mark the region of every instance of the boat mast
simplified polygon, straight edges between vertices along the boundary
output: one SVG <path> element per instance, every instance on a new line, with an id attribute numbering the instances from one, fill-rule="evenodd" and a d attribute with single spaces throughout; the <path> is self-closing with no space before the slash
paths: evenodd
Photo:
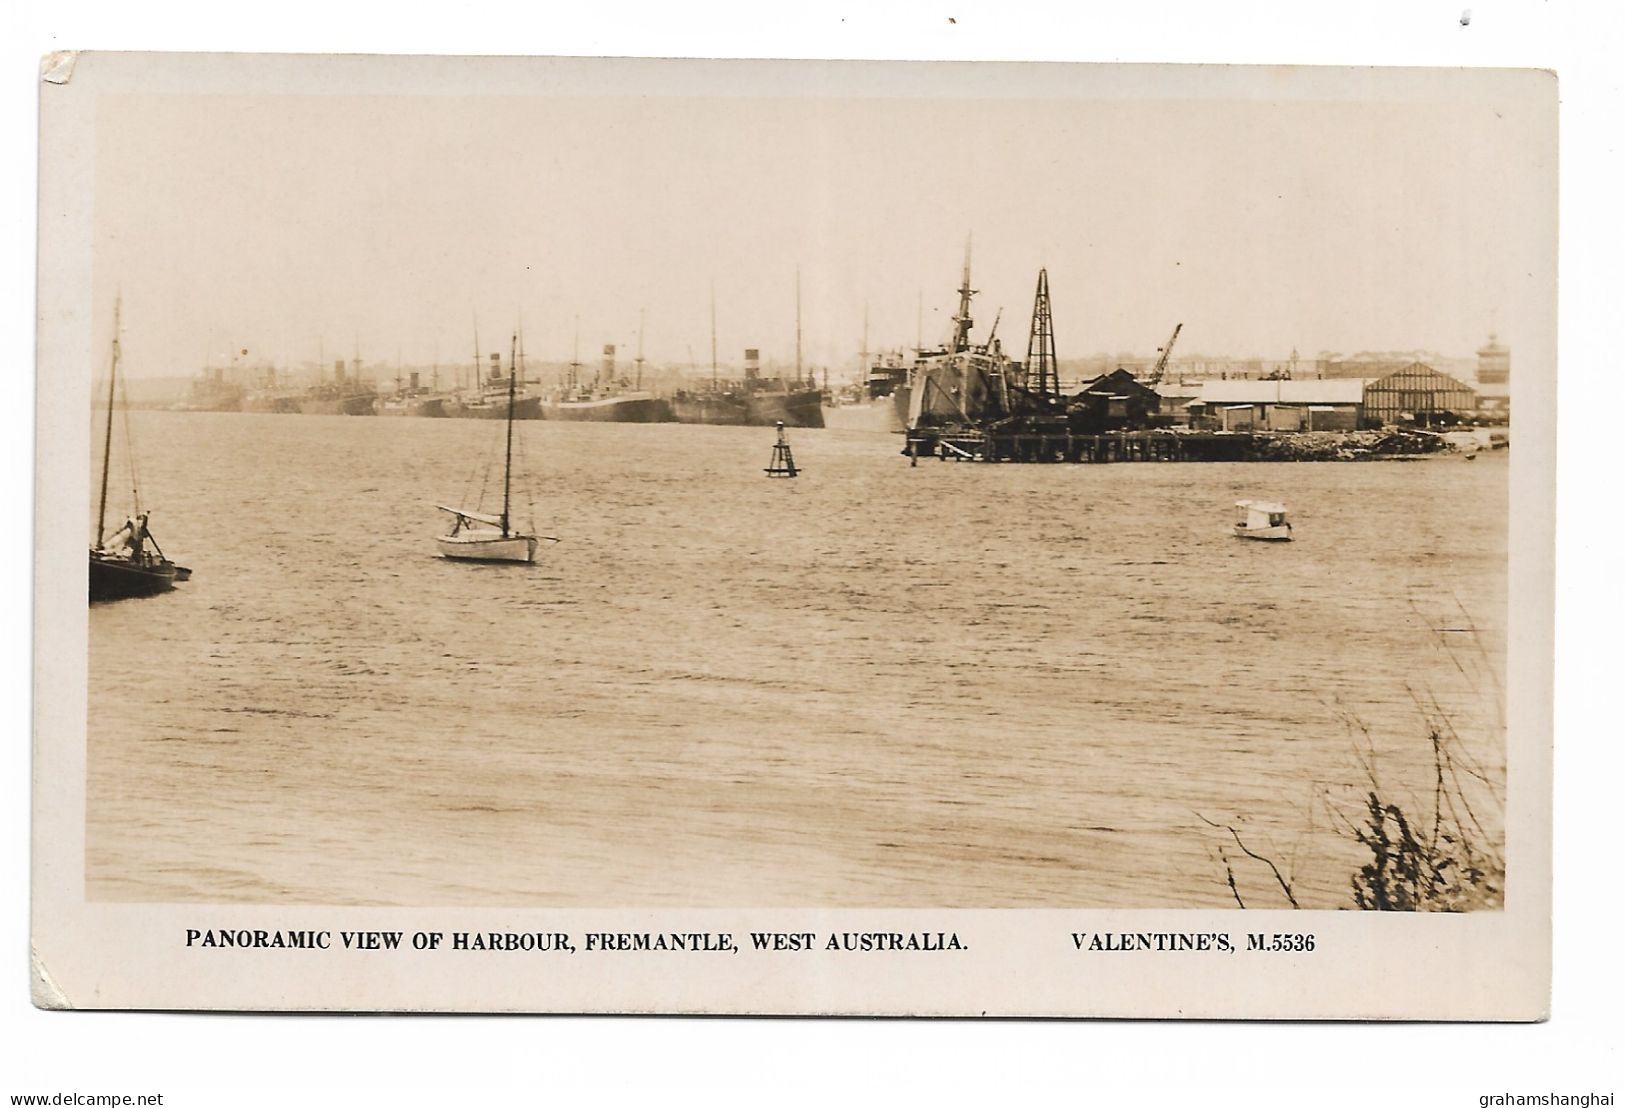
<path id="1" fill-rule="evenodd" d="M 581 364 L 579 360 L 579 313 L 574 316 L 574 339 L 573 351 L 568 382 L 568 388 L 573 391 L 579 389 L 579 373 Z"/>
<path id="2" fill-rule="evenodd" d="M 641 392 L 641 381 L 644 362 L 644 326 L 646 309 L 640 309 L 640 321 L 638 339 L 638 352 L 635 360 L 636 366 L 636 374 L 635 389 Z"/>
<path id="3" fill-rule="evenodd" d="M 865 387 L 870 370 L 870 354 L 868 350 L 869 324 L 869 305 L 865 300 L 863 316 L 863 341 L 860 356 L 861 361 L 858 381 L 861 389 Z"/>
<path id="4" fill-rule="evenodd" d="M 104 455 L 99 507 L 96 546 L 100 548 L 105 532 L 105 513 L 107 498 L 114 402 L 120 354 L 119 334 L 121 310 L 121 295 L 115 300 L 107 417 L 104 441 Z"/>
<path id="5" fill-rule="evenodd" d="M 717 358 L 716 319 L 716 310 L 714 284 L 714 279 L 711 285 L 710 306 L 711 328 L 711 349 L 712 379 L 713 389 L 716 389 L 718 382 Z"/>
<path id="6" fill-rule="evenodd" d="M 799 264 L 796 271 L 796 375 L 798 386 L 803 376 L 802 347 L 801 287 Z"/>
<path id="7" fill-rule="evenodd" d="M 510 356 L 510 378 L 509 382 L 506 442 L 503 509 L 501 519 L 502 536 L 506 539 L 509 535 L 511 468 L 514 408 L 516 389 L 516 363 L 518 340 L 516 332 L 512 340 Z"/>

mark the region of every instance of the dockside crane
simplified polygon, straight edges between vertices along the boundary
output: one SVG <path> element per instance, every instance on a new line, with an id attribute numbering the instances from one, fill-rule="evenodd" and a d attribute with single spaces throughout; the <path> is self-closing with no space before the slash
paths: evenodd
<path id="1" fill-rule="evenodd" d="M 1059 369 L 1054 338 L 1047 270 L 1041 268 L 1038 274 L 1026 362 L 1028 388 L 1041 397 L 1055 397 L 1059 395 Z"/>
<path id="2" fill-rule="evenodd" d="M 1152 373 L 1148 382 L 1148 387 L 1155 389 L 1161 382 L 1165 373 L 1173 347 L 1181 331 L 1183 325 L 1182 322 L 1176 324 L 1169 339 L 1161 351 Z"/>

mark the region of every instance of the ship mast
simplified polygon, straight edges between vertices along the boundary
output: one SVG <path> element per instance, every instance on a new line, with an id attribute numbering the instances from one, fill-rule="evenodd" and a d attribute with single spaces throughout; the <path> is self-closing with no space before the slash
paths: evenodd
<path id="1" fill-rule="evenodd" d="M 861 387 L 865 384 L 870 371 L 870 355 L 868 349 L 869 323 L 869 305 L 865 300 L 863 318 L 863 341 L 860 356 L 862 362 L 860 369 L 859 383 Z"/>
<path id="2" fill-rule="evenodd" d="M 568 388 L 573 391 L 579 389 L 579 372 L 581 363 L 579 361 L 579 313 L 574 316 L 574 328 L 573 351 L 568 384 Z"/>
<path id="3" fill-rule="evenodd" d="M 510 375 L 509 379 L 504 484 L 504 496 L 501 522 L 502 538 L 509 538 L 511 472 L 514 410 L 516 390 L 518 336 L 517 331 L 512 338 L 510 356 Z"/>
<path id="4" fill-rule="evenodd" d="M 969 336 L 973 321 L 970 314 L 971 298 L 977 290 L 970 288 L 971 238 L 967 236 L 964 264 L 962 274 L 962 282 L 958 291 L 960 297 L 958 311 L 954 317 L 955 331 L 949 353 L 960 353 L 970 349 Z"/>
<path id="5" fill-rule="evenodd" d="M 712 378 L 713 390 L 718 384 L 716 323 L 716 309 L 714 285 L 714 280 L 711 285 L 710 305 L 711 337 L 711 348 Z"/>
<path id="6" fill-rule="evenodd" d="M 640 309 L 640 322 L 638 336 L 638 351 L 635 359 L 636 371 L 635 389 L 641 391 L 641 383 L 644 360 L 644 329 L 646 309 Z"/>
<path id="7" fill-rule="evenodd" d="M 803 377 L 802 344 L 801 291 L 799 264 L 796 269 L 796 376 L 798 387 Z"/>
<path id="8" fill-rule="evenodd" d="M 120 354 L 119 333 L 121 313 L 121 295 L 115 301 L 107 418 L 104 440 L 104 455 L 99 507 L 96 546 L 100 549 L 105 533 L 105 520 L 112 434 L 113 414 Z"/>

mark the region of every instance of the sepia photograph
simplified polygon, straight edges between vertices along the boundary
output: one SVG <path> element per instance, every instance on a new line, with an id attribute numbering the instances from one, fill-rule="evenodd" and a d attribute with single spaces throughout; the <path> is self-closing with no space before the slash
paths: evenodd
<path id="1" fill-rule="evenodd" d="M 48 61 L 42 91 L 40 422 L 37 681 L 68 689 L 39 715 L 37 817 L 63 826 L 36 875 L 36 997 L 77 1007 L 46 953 L 65 918 L 162 911 L 166 959 L 351 944 L 312 908 L 436 923 L 377 931 L 444 935 L 448 949 L 595 956 L 743 951 L 781 985 L 748 1001 L 661 988 L 655 971 L 601 1003 L 619 1010 L 970 1012 L 1006 960 L 984 927 L 1036 926 L 1072 955 L 1285 956 L 1354 988 L 1382 958 L 1365 913 L 1483 917 L 1445 932 L 1463 953 L 1524 927 L 1506 994 L 1362 999 L 1334 990 L 1263 1011 L 1216 989 L 1208 1013 L 1539 1018 L 1548 948 L 1552 435 L 1556 374 L 1557 82 L 1546 71 L 1000 64 L 88 54 Z M 346 1001 L 315 987 L 262 1005 L 598 1010 L 577 991 L 399 992 L 376 981 Z M 951 994 L 906 981 L 870 1000 L 808 982 L 871 973 L 866 953 L 976 959 L 976 981 Z M 1036 979 L 1006 1009 L 1028 1014 L 1187 1012 L 1155 989 L 1132 1004 L 1050 992 Z M 189 995 L 135 980 L 114 1004 L 190 1007 Z M 817 970 L 766 966 L 786 950 L 825 958 Z"/>

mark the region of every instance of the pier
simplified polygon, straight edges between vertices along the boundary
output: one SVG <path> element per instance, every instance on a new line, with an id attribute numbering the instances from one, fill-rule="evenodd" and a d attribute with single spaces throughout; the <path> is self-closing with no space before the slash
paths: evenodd
<path id="1" fill-rule="evenodd" d="M 1450 451 L 1452 447 L 1443 435 L 1416 429 L 1327 432 L 1240 432 L 1140 429 L 1087 433 L 1070 432 L 1064 427 L 1042 429 L 1029 426 L 1022 428 L 955 429 L 926 427 L 909 432 L 903 452 L 916 464 L 921 457 L 961 461 L 1041 463 L 1198 462 L 1295 462 L 1403 459 Z"/>
<path id="2" fill-rule="evenodd" d="M 937 432 L 921 430 L 909 433 L 904 452 L 916 462 L 921 456 L 966 461 L 1048 463 L 1181 462 L 1185 461 L 1234 462 L 1258 459 L 1257 438 L 1253 434 L 1212 432 L 1178 433 L 1150 430 L 1119 431 L 1094 434 L 1077 434 L 1065 431 L 1030 431 Z"/>

